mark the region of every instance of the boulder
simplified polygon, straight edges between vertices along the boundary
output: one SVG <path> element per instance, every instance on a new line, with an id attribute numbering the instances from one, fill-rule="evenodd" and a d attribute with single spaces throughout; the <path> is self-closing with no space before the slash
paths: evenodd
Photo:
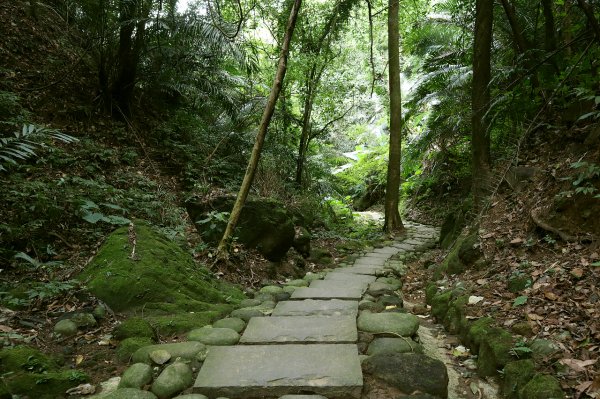
<path id="1" fill-rule="evenodd" d="M 376 355 L 394 353 L 407 353 L 411 352 L 418 353 L 423 353 L 423 347 L 411 339 L 401 338 L 382 337 L 380 338 L 375 338 L 369 345 L 367 352 L 367 354 L 372 356 Z"/>
<path id="2" fill-rule="evenodd" d="M 443 222 L 441 229 L 439 241 L 440 247 L 443 249 L 448 249 L 451 245 L 459 236 L 465 224 L 465 217 L 463 212 L 461 210 L 454 212 L 447 215 Z"/>
<path id="3" fill-rule="evenodd" d="M 206 355 L 208 348 L 202 343 L 193 341 L 191 342 L 185 342 L 151 345 L 140 348 L 133 355 L 132 362 L 151 364 L 150 354 L 157 350 L 165 350 L 170 354 L 172 359 L 175 359 L 179 357 L 185 360 L 193 360 Z"/>
<path id="4" fill-rule="evenodd" d="M 446 367 L 443 362 L 428 357 L 422 354 L 414 353 L 394 353 L 390 354 L 383 354 L 371 356 L 362 363 L 363 371 L 383 381 L 407 394 L 411 394 L 415 392 L 427 393 L 444 399 L 448 397 L 448 375 Z"/>
<path id="5" fill-rule="evenodd" d="M 132 388 L 121 388 L 123 389 L 118 389 L 105 396 L 100 397 L 103 399 L 157 399 L 157 396 L 150 392 L 138 389 Z"/>
<path id="6" fill-rule="evenodd" d="M 260 200 L 247 200 L 242 210 L 238 223 L 235 234 L 239 242 L 250 248 L 255 248 L 270 261 L 278 261 L 282 259 L 293 244 L 296 234 L 292 218 L 280 202 L 269 200 Z M 211 214 L 227 212 L 231 212 L 235 200 L 234 196 L 222 196 L 206 202 L 194 201 L 188 201 L 185 205 L 189 215 L 203 239 L 207 242 L 216 245 L 222 236 L 227 222 L 216 220 L 210 225 L 204 221 L 211 218 Z"/>
<path id="7" fill-rule="evenodd" d="M 78 327 L 74 322 L 68 319 L 64 319 L 66 320 L 61 320 L 56 323 L 54 327 L 54 333 L 59 335 L 62 337 L 68 337 L 77 334 Z"/>
<path id="8" fill-rule="evenodd" d="M 565 395 L 558 380 L 553 376 L 541 374 L 536 374 L 523 388 L 519 394 L 519 399 L 564 399 Z"/>
<path id="9" fill-rule="evenodd" d="M 234 330 L 227 328 L 213 328 L 208 326 L 189 331 L 187 338 L 190 341 L 199 341 L 206 345 L 215 346 L 223 346 L 234 345 L 240 340 L 240 335 Z"/>
<path id="10" fill-rule="evenodd" d="M 241 333 L 245 327 L 246 323 L 241 319 L 239 318 L 229 317 L 231 318 L 227 318 L 219 320 L 214 323 L 213 322 L 213 327 L 218 328 L 228 328 L 237 332 L 237 333 Z"/>
<path id="11" fill-rule="evenodd" d="M 136 388 L 140 389 L 144 386 L 148 384 L 152 381 L 152 369 L 150 365 L 143 363 L 135 363 L 126 370 L 123 374 L 120 381 L 118 388 Z"/>
<path id="12" fill-rule="evenodd" d="M 293 248 L 304 258 L 308 258 L 310 255 L 311 248 L 310 244 L 311 240 L 311 235 L 308 230 L 304 227 L 299 226 L 295 228 L 295 234 L 293 242 Z"/>
<path id="13" fill-rule="evenodd" d="M 236 303 L 244 298 L 244 292 L 230 284 L 216 279 L 211 272 L 206 269 L 198 267 L 187 252 L 142 221 L 135 221 L 133 227 L 121 227 L 111 234 L 98 252 L 95 258 L 78 277 L 81 281 L 85 281 L 89 290 L 115 311 L 135 310 L 143 307 L 145 319 L 154 325 L 164 334 L 186 331 L 190 322 L 196 327 L 208 324 L 218 317 L 228 313 Z M 136 238 L 136 249 L 133 258 L 130 238 L 134 234 Z"/>
<path id="14" fill-rule="evenodd" d="M 175 363 L 166 367 L 156 379 L 151 387 L 151 391 L 160 399 L 165 399 L 173 397 L 176 394 L 181 392 L 191 386 L 193 382 L 193 377 L 191 368 L 186 363 Z"/>
<path id="15" fill-rule="evenodd" d="M 417 332 L 419 325 L 419 321 L 417 317 L 411 314 L 397 313 L 371 313 L 367 311 L 362 311 L 358 318 L 357 325 L 359 330 L 365 332 L 382 335 L 401 336 L 408 337 L 412 336 Z"/>

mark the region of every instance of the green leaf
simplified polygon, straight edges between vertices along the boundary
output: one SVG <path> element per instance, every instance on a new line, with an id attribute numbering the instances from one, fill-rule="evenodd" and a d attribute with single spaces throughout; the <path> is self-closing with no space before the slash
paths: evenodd
<path id="1" fill-rule="evenodd" d="M 37 260 L 31 257 L 25 253 L 23 252 L 18 252 L 14 257 L 18 259 L 22 259 L 31 264 L 32 266 L 37 267 L 40 265 L 40 262 Z"/>
<path id="2" fill-rule="evenodd" d="M 528 296 L 520 296 L 516 298 L 515 299 L 513 303 L 513 307 L 521 306 L 525 304 L 527 302 L 528 298 Z"/>
<path id="3" fill-rule="evenodd" d="M 591 266 L 598 267 L 600 267 L 600 261 L 592 263 L 591 262 Z"/>
<path id="4" fill-rule="evenodd" d="M 88 213 L 83 216 L 83 219 L 90 223 L 94 224 L 103 219 L 104 217 L 104 215 L 100 213 Z"/>

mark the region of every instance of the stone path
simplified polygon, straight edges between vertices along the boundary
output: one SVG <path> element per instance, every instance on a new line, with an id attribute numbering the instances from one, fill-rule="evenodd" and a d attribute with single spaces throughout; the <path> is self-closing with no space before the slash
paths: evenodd
<path id="1" fill-rule="evenodd" d="M 330 398 L 361 398 L 363 379 L 359 354 L 357 319 L 360 299 L 361 304 L 375 298 L 366 292 L 376 288 L 383 293 L 391 293 L 399 287 L 377 278 L 384 276 L 401 274 L 400 262 L 389 262 L 389 258 L 400 253 L 423 249 L 435 243 L 438 231 L 431 227 L 407 223 L 409 239 L 383 248 L 375 249 L 354 261 L 352 265 L 345 265 L 326 274 L 323 279 L 311 281 L 309 287 L 298 287 L 293 290 L 290 300 L 278 302 L 270 317 L 252 317 L 237 346 L 211 347 L 194 384 L 194 391 L 212 398 L 220 397 L 239 398 Z M 413 316 L 402 313 L 391 313 L 371 314 L 367 312 L 360 317 L 363 331 L 382 334 L 386 333 L 414 335 L 419 322 Z"/>

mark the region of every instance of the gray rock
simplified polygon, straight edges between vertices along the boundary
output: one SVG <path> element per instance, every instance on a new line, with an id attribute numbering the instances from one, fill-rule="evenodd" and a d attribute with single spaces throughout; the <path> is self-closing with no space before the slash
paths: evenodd
<path id="1" fill-rule="evenodd" d="M 562 348 L 554 342 L 550 340 L 542 339 L 535 339 L 529 346 L 532 352 L 532 357 L 536 360 L 541 360 L 545 358 L 550 358 L 560 353 Z"/>
<path id="2" fill-rule="evenodd" d="M 309 282 L 303 279 L 295 279 L 297 280 L 292 280 L 288 282 L 284 283 L 288 286 L 300 287 L 304 287 L 308 286 Z"/>
<path id="3" fill-rule="evenodd" d="M 223 328 L 204 327 L 193 330 L 188 333 L 187 338 L 190 341 L 199 341 L 206 345 L 217 346 L 235 345 L 240 340 L 240 335 L 235 331 L 228 328 Z"/>
<path id="4" fill-rule="evenodd" d="M 386 282 L 377 281 L 370 284 L 367 293 L 371 295 L 376 297 L 384 295 L 391 295 L 400 288 L 400 285 L 384 283 Z"/>
<path id="5" fill-rule="evenodd" d="M 408 394 L 418 391 L 440 397 L 444 399 L 448 397 L 448 376 L 446 367 L 443 362 L 428 357 L 422 354 L 410 353 L 394 354 L 386 354 L 371 356 L 362 363 L 363 371 L 378 378 Z"/>
<path id="6" fill-rule="evenodd" d="M 377 313 L 383 311 L 385 307 L 382 304 L 378 303 L 368 300 L 363 300 L 359 302 L 359 310 L 368 310 L 372 312 Z"/>
<path id="7" fill-rule="evenodd" d="M 371 356 L 383 354 L 396 353 L 407 353 L 411 352 L 418 353 L 423 353 L 423 349 L 421 345 L 415 342 L 412 339 L 402 338 L 380 337 L 382 338 L 375 338 L 370 344 L 366 353 Z"/>
<path id="8" fill-rule="evenodd" d="M 123 374 L 120 382 L 118 386 L 120 388 L 134 388 L 141 389 L 145 385 L 149 384 L 152 380 L 152 368 L 148 364 L 142 363 L 135 363 L 126 370 Z"/>
<path id="9" fill-rule="evenodd" d="M 184 394 L 186 395 L 181 395 L 174 398 L 175 399 L 210 399 L 204 395 L 200 394 Z"/>
<path id="10" fill-rule="evenodd" d="M 260 301 L 261 303 L 265 301 L 273 301 L 274 299 L 274 295 L 269 293 L 262 292 L 258 292 L 254 297 L 254 299 L 256 299 Z"/>
<path id="11" fill-rule="evenodd" d="M 258 299 L 245 299 L 240 302 L 240 308 L 245 308 L 252 307 L 260 305 L 262 301 Z"/>
<path id="12" fill-rule="evenodd" d="M 167 363 L 172 357 L 172 355 L 167 351 L 163 349 L 159 349 L 151 352 L 150 352 L 149 356 L 152 361 L 157 364 L 160 365 Z"/>
<path id="13" fill-rule="evenodd" d="M 359 315 L 357 323 L 359 331 L 369 332 L 374 334 L 411 337 L 417 332 L 419 325 L 419 321 L 417 317 L 411 314 L 395 313 L 372 313 L 364 311 Z"/>
<path id="14" fill-rule="evenodd" d="M 97 305 L 94 309 L 92 313 L 95 319 L 97 320 L 101 320 L 105 318 L 107 311 L 106 307 L 103 305 Z"/>
<path id="15" fill-rule="evenodd" d="M 278 399 L 328 399 L 323 396 L 319 395 L 285 395 L 283 396 L 282 396 Z"/>
<path id="16" fill-rule="evenodd" d="M 124 388 L 122 389 L 118 389 L 103 397 L 103 399 L 157 399 L 157 396 L 150 392 L 137 389 L 133 388 Z"/>
<path id="17" fill-rule="evenodd" d="M 247 322 L 253 317 L 261 317 L 265 316 L 263 312 L 254 308 L 241 308 L 243 309 L 238 309 L 231 312 L 230 316 L 232 317 L 239 318 Z"/>
<path id="18" fill-rule="evenodd" d="M 91 313 L 74 313 L 70 318 L 71 321 L 76 324 L 78 328 L 90 327 L 94 326 L 98 323 L 94 317 Z"/>
<path id="19" fill-rule="evenodd" d="M 214 323 L 213 322 L 213 327 L 218 328 L 228 328 L 233 330 L 240 334 L 243 329 L 244 329 L 246 324 L 242 319 L 238 318 L 230 317 L 232 318 L 227 318 L 219 320 Z"/>
<path id="20" fill-rule="evenodd" d="M 278 303 L 272 314 L 274 316 L 340 316 L 344 315 L 356 318 L 358 311 L 358 306 L 356 301 L 349 301 L 333 299 L 334 300 L 318 300 L 306 299 L 308 300 L 296 301 L 286 301 Z"/>
<path id="21" fill-rule="evenodd" d="M 190 341 L 192 342 L 185 342 L 164 344 L 152 345 L 140 348 L 133 354 L 132 359 L 134 363 L 142 363 L 151 364 L 150 353 L 156 350 L 163 349 L 170 353 L 173 359 L 175 359 L 179 357 L 186 360 L 196 360 L 199 353 L 203 353 L 207 351 L 207 346 L 200 342 Z"/>
<path id="22" fill-rule="evenodd" d="M 167 366 L 155 380 L 151 387 L 151 391 L 160 399 L 164 399 L 169 398 L 191 386 L 193 382 L 192 370 L 187 364 L 178 362 Z"/>
<path id="23" fill-rule="evenodd" d="M 403 299 L 401 296 L 395 295 L 385 295 L 380 297 L 377 301 L 377 302 L 381 304 L 385 307 L 390 306 L 395 306 L 398 308 L 402 308 L 403 306 Z"/>
<path id="24" fill-rule="evenodd" d="M 353 299 L 357 300 L 361 298 L 363 290 L 355 288 L 328 288 L 330 289 L 320 288 L 300 287 L 294 291 L 291 297 L 293 299 Z"/>
<path id="25" fill-rule="evenodd" d="M 283 286 L 284 292 L 291 294 L 290 295 L 299 287 L 293 286 L 285 286 L 284 288 Z"/>
<path id="26" fill-rule="evenodd" d="M 63 320 L 60 320 L 54 327 L 54 333 L 58 334 L 64 337 L 66 337 L 71 336 L 76 334 L 78 329 L 76 324 L 72 321 L 67 319 Z"/>
<path id="27" fill-rule="evenodd" d="M 282 287 L 276 286 L 270 285 L 272 286 L 266 286 L 262 287 L 259 291 L 261 293 L 268 293 L 266 294 L 275 295 L 284 292 Z"/>
<path id="28" fill-rule="evenodd" d="M 308 272 L 303 278 L 304 281 L 310 282 L 316 280 L 322 279 L 323 278 L 325 274 L 320 272 L 316 273 Z"/>

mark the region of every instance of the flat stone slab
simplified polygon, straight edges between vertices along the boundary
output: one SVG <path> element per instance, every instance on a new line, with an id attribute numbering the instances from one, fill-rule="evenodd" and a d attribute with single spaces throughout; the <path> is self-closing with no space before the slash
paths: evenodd
<path id="1" fill-rule="evenodd" d="M 372 258 L 373 259 L 387 259 L 387 258 L 392 255 L 387 253 L 374 252 L 370 252 L 358 259 Z"/>
<path id="2" fill-rule="evenodd" d="M 326 275 L 324 280 L 330 280 L 353 281 L 360 281 L 368 284 L 376 280 L 375 276 L 368 275 L 364 275 L 348 273 L 340 273 L 336 271 L 332 271 Z"/>
<path id="3" fill-rule="evenodd" d="M 345 280 L 347 281 L 339 280 L 316 280 L 318 281 L 313 281 L 310 285 L 311 288 L 355 288 L 360 289 L 364 292 L 367 288 L 369 284 L 362 281 L 356 280 Z"/>
<path id="4" fill-rule="evenodd" d="M 390 256 L 395 254 L 398 252 L 396 248 L 392 246 L 388 246 L 390 247 L 378 248 L 376 249 L 367 255 L 368 256 L 376 256 L 376 254 L 383 255 L 388 255 Z"/>
<path id="5" fill-rule="evenodd" d="M 375 276 L 381 274 L 384 270 L 384 266 L 369 266 L 363 265 L 361 266 L 355 266 L 346 268 L 342 268 L 336 269 L 336 272 L 343 273 L 355 274 L 366 275 L 370 275 Z"/>
<path id="6" fill-rule="evenodd" d="M 356 343 L 357 337 L 356 319 L 351 316 L 273 316 L 251 319 L 239 343 L 244 344 L 290 343 Z"/>
<path id="7" fill-rule="evenodd" d="M 354 263 L 354 265 L 358 265 L 377 266 L 384 264 L 388 259 L 388 257 L 384 258 L 361 258 L 357 259 Z"/>
<path id="8" fill-rule="evenodd" d="M 283 396 L 282 396 L 278 399 L 328 399 L 323 396 L 319 395 L 285 395 Z"/>
<path id="9" fill-rule="evenodd" d="M 300 301 L 282 301 L 278 303 L 272 314 L 274 316 L 349 316 L 356 318 L 358 311 L 358 302 L 351 300 L 340 300 L 336 299 L 328 300 L 319 300 L 308 299 Z"/>
<path id="10" fill-rule="evenodd" d="M 355 288 L 322 288 L 302 287 L 295 290 L 290 299 L 338 299 L 359 300 L 363 293 L 361 289 Z"/>
<path id="11" fill-rule="evenodd" d="M 199 373 L 194 386 L 194 392 L 213 397 L 223 396 L 233 398 L 270 397 L 292 394 L 319 394 L 331 399 L 338 398 L 360 398 L 363 382 L 357 347 L 353 344 L 325 344 L 303 345 L 289 344 L 291 345 L 241 345 L 229 347 L 212 347 Z"/>

